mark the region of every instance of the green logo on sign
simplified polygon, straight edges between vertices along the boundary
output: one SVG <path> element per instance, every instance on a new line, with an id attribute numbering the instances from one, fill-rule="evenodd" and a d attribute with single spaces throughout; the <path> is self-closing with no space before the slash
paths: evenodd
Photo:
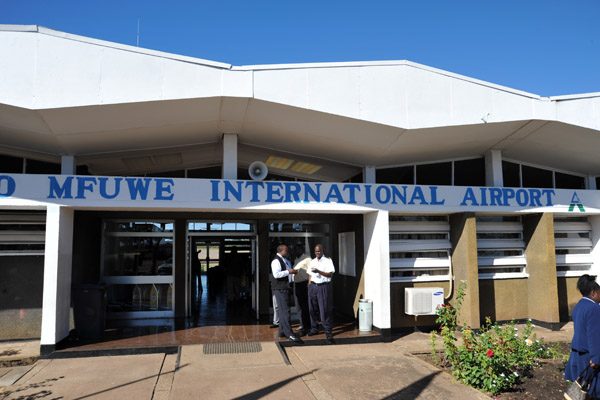
<path id="1" fill-rule="evenodd" d="M 574 193 L 568 211 L 573 213 L 575 206 L 577 206 L 580 212 L 585 212 L 585 210 L 581 202 L 581 201 L 577 195 L 575 191 Z"/>

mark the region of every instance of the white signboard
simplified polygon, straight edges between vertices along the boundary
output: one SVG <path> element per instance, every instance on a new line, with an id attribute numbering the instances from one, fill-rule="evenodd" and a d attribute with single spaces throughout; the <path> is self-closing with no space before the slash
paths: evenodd
<path id="1" fill-rule="evenodd" d="M 15 174 L 11 175 L 0 175 L 0 207 L 60 205 L 82 208 L 123 209 L 149 209 L 216 210 L 222 209 L 359 212 L 378 210 L 422 212 L 544 212 L 600 214 L 600 191 L 594 190 L 437 186 L 374 184 L 217 180 L 169 178 L 116 177 Z"/>

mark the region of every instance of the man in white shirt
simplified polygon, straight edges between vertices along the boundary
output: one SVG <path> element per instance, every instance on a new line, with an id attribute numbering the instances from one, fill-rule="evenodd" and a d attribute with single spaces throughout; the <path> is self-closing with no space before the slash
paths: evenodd
<path id="1" fill-rule="evenodd" d="M 279 245 L 277 248 L 277 254 L 271 264 L 271 273 L 270 277 L 272 290 L 275 297 L 278 309 L 279 323 L 279 336 L 289 338 L 287 339 L 299 343 L 303 343 L 300 338 L 293 334 L 291 326 L 291 321 L 290 308 L 288 302 L 291 277 L 299 272 L 293 269 L 287 259 L 288 249 L 286 245 Z"/>
<path id="2" fill-rule="evenodd" d="M 311 330 L 307 336 L 312 336 L 318 334 L 318 322 L 321 320 L 327 340 L 333 343 L 331 313 L 331 305 L 329 299 L 330 285 L 331 279 L 335 270 L 333 263 L 330 258 L 324 256 L 323 251 L 323 246 L 319 244 L 315 246 L 315 253 L 316 257 L 311 261 L 308 271 L 309 279 L 308 291 L 309 297 L 309 308 L 311 323 Z"/>

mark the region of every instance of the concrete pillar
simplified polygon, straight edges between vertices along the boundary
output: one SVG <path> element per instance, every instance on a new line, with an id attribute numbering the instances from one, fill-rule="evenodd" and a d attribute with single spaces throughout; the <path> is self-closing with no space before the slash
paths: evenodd
<path id="1" fill-rule="evenodd" d="M 74 226 L 74 210 L 56 205 L 51 205 L 47 207 L 46 225 L 44 270 L 43 301 L 41 335 L 41 351 L 42 355 L 53 352 L 57 343 L 69 335 L 70 324 L 71 285 L 73 232 Z"/>
<path id="2" fill-rule="evenodd" d="M 551 329 L 559 329 L 559 306 L 554 237 L 554 222 L 552 213 L 526 215 L 523 219 L 523 230 L 526 247 L 526 256 L 528 279 L 528 311 L 529 318 L 533 319 Z"/>
<path id="3" fill-rule="evenodd" d="M 62 156 L 61 159 L 61 174 L 64 175 L 76 175 L 76 161 L 75 156 Z"/>
<path id="4" fill-rule="evenodd" d="M 376 183 L 376 168 L 373 166 L 365 166 L 363 169 L 363 179 L 364 183 Z"/>
<path id="5" fill-rule="evenodd" d="M 391 336 L 390 281 L 389 242 L 389 218 L 388 211 L 374 211 L 364 215 L 364 239 L 365 251 L 364 278 L 364 286 L 365 298 L 373 301 L 373 326 L 381 332 L 386 337 Z"/>
<path id="6" fill-rule="evenodd" d="M 189 286 L 191 270 L 188 266 L 188 260 L 186 252 L 187 244 L 187 232 L 185 219 L 175 219 L 175 238 L 174 291 L 174 313 L 175 317 L 185 317 L 191 315 L 191 310 L 188 309 L 189 304 L 186 300 L 190 298 Z"/>
<path id="7" fill-rule="evenodd" d="M 596 177 L 594 176 L 586 176 L 585 181 L 585 186 L 587 190 L 596 190 L 597 188 L 596 181 Z"/>
<path id="8" fill-rule="evenodd" d="M 491 187 L 503 187 L 502 159 L 502 154 L 500 150 L 489 150 L 485 155 L 486 186 Z"/>
<path id="9" fill-rule="evenodd" d="M 465 282 L 467 286 L 465 295 L 459 317 L 459 324 L 466 324 L 473 328 L 480 328 L 480 310 L 479 287 L 476 227 L 476 219 L 474 213 L 459 213 L 450 216 L 450 238 L 452 246 L 452 254 L 451 259 L 454 278 L 453 296 L 450 302 L 454 302 L 457 290 L 461 282 Z"/>
<path id="10" fill-rule="evenodd" d="M 236 134 L 223 134 L 223 160 L 222 175 L 222 179 L 237 179 L 237 166 L 238 162 L 237 157 L 237 150 L 238 138 Z"/>

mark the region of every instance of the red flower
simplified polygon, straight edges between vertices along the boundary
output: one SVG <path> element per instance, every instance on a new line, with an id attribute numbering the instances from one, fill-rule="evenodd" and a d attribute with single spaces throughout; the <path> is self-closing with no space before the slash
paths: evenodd
<path id="1" fill-rule="evenodd" d="M 487 356 L 490 357 L 492 357 L 494 354 L 493 350 L 488 350 L 487 352 Z"/>

